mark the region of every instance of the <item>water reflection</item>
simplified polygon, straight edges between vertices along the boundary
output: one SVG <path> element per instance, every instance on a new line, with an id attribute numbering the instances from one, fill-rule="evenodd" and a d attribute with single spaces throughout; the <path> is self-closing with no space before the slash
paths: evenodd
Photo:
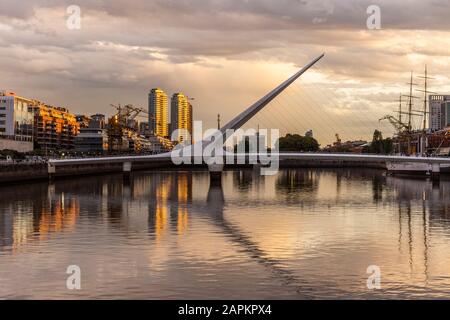
<path id="1" fill-rule="evenodd" d="M 187 230 L 189 217 L 188 206 L 192 201 L 192 173 L 188 172 L 181 172 L 176 175 L 172 174 L 153 177 L 150 181 L 148 198 L 148 222 L 150 234 L 155 236 L 157 240 L 161 238 L 169 224 L 171 229 L 179 234 L 183 234 Z"/>
<path id="2" fill-rule="evenodd" d="M 39 265 L 48 272 L 61 272 L 60 267 L 75 257 L 88 268 L 87 272 L 97 287 L 88 287 L 80 297 L 94 297 L 115 292 L 115 296 L 199 298 L 204 297 L 228 298 L 238 296 L 243 298 L 390 297 L 443 297 L 450 285 L 450 271 L 445 267 L 450 261 L 450 253 L 447 248 L 450 243 L 450 181 L 443 179 L 439 185 L 433 185 L 430 181 L 386 176 L 379 170 L 339 169 L 307 169 L 303 170 L 282 170 L 275 176 L 260 176 L 256 170 L 229 171 L 224 174 L 222 186 L 210 186 L 207 172 L 136 172 L 129 181 L 119 175 L 79 178 L 1 188 L 0 219 L 0 279 L 8 279 L 7 284 L 0 292 L 0 296 L 18 297 L 23 280 L 15 274 L 17 268 L 26 271 L 29 264 Z M 372 264 L 380 265 L 383 273 L 383 290 L 372 292 L 365 287 L 366 267 Z M 54 290 L 55 280 L 47 275 L 45 284 L 38 282 L 30 294 L 34 297 L 65 297 L 67 292 Z M 97 282 L 104 278 L 117 279 L 110 287 Z M 45 251 L 52 259 L 44 259 L 39 255 Z"/>
<path id="3" fill-rule="evenodd" d="M 52 233 L 65 231 L 70 232 L 75 227 L 77 218 L 79 214 L 79 202 L 77 198 L 67 197 L 64 191 L 56 190 L 54 184 L 29 187 L 31 186 L 18 186 L 2 189 L 3 204 L 0 214 L 0 245 L 2 249 L 9 250 L 16 252 L 26 245 L 35 241 L 47 240 Z"/>

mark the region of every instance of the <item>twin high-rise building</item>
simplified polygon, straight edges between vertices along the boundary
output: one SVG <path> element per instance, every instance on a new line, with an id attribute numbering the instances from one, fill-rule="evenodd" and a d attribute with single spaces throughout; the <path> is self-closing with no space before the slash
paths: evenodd
<path id="1" fill-rule="evenodd" d="M 152 88 L 149 94 L 149 104 L 148 102 L 149 110 L 149 131 L 152 136 L 169 137 L 168 118 L 169 120 L 168 105 L 168 100 L 167 96 L 165 92 L 159 88 Z"/>
<path id="2" fill-rule="evenodd" d="M 192 143 L 192 106 L 189 102 L 188 97 L 182 93 L 173 93 L 171 100 L 171 134 L 178 129 L 178 133 L 173 139 L 179 142 L 185 142 Z"/>
<path id="3" fill-rule="evenodd" d="M 169 111 L 167 95 L 164 91 L 158 88 L 153 88 L 149 94 L 149 131 L 150 135 L 164 137 L 170 137 L 175 130 L 180 129 L 179 133 L 174 139 L 175 141 L 182 142 L 186 141 L 191 143 L 193 114 L 191 105 L 187 96 L 182 93 L 176 93 L 172 95 L 170 107 L 170 131 L 169 128 Z"/>

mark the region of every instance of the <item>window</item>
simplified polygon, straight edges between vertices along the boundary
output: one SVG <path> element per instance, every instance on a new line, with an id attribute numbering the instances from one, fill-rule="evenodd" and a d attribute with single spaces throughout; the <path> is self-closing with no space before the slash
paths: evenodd
<path id="1" fill-rule="evenodd" d="M 0 114 L 0 118 L 5 118 L 6 116 L 6 114 Z"/>
<path id="2" fill-rule="evenodd" d="M 5 125 L 5 120 L 0 120 L 0 125 Z"/>
<path id="3" fill-rule="evenodd" d="M 6 129 L 4 128 L 0 128 L 0 133 L 5 132 Z"/>

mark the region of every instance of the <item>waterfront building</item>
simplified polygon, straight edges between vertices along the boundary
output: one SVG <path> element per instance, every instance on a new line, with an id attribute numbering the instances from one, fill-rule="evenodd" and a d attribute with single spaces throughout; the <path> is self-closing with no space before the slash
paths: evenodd
<path id="1" fill-rule="evenodd" d="M 445 128 L 450 127 L 450 100 L 446 101 L 444 101 L 441 105 L 441 129 Z"/>
<path id="2" fill-rule="evenodd" d="M 159 88 L 153 88 L 150 92 L 148 98 L 149 125 L 150 135 L 164 137 L 169 137 L 168 124 L 168 116 L 169 118 L 168 109 L 168 100 L 167 96 L 165 92 Z"/>
<path id="3" fill-rule="evenodd" d="M 148 137 L 150 136 L 149 125 L 149 123 L 147 122 L 140 122 L 139 125 L 139 134 L 143 136 Z"/>
<path id="4" fill-rule="evenodd" d="M 446 126 L 445 121 L 445 117 L 443 103 L 450 100 L 450 95 L 429 95 L 429 126 L 432 131 L 441 130 Z"/>
<path id="5" fill-rule="evenodd" d="M 101 153 L 108 150 L 108 137 L 107 132 L 105 128 L 104 121 L 104 115 L 93 115 L 90 121 L 88 127 L 82 128 L 79 129 L 79 134 L 76 136 L 74 141 L 75 145 L 75 151 L 80 152 L 92 152 Z"/>
<path id="6" fill-rule="evenodd" d="M 89 128 L 80 128 L 80 132 L 75 138 L 75 151 L 80 152 L 103 152 L 108 150 L 108 137 L 105 129 L 95 128 L 87 127 Z"/>
<path id="7" fill-rule="evenodd" d="M 91 115 L 91 122 L 95 122 L 98 127 L 102 129 L 105 129 L 106 122 L 106 118 L 104 114 L 93 114 L 95 115 Z"/>
<path id="8" fill-rule="evenodd" d="M 17 95 L 13 92 L 0 92 L 0 150 L 5 149 L 15 150 L 21 152 L 33 151 L 33 108 L 35 101 L 30 99 L 24 98 Z"/>
<path id="9" fill-rule="evenodd" d="M 87 128 L 89 125 L 90 120 L 91 120 L 89 116 L 85 115 L 76 115 L 76 120 L 79 125 L 80 128 Z"/>
<path id="10" fill-rule="evenodd" d="M 192 140 L 192 106 L 189 102 L 187 96 L 182 93 L 173 93 L 171 100 L 171 136 L 174 131 L 181 129 L 187 131 L 189 135 L 185 133 L 181 133 L 176 137 L 172 137 L 174 141 L 183 142 L 185 141 L 191 144 Z"/>
<path id="11" fill-rule="evenodd" d="M 74 149 L 74 139 L 79 131 L 79 124 L 76 120 L 76 117 L 65 108 L 49 106 L 39 102 L 35 106 L 35 120 L 34 139 L 37 146 L 43 150 L 57 150 Z"/>

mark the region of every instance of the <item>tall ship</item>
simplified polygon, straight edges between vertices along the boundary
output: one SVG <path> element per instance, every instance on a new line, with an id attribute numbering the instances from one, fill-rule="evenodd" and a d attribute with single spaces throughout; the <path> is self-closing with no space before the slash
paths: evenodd
<path id="1" fill-rule="evenodd" d="M 423 89 L 413 88 L 419 84 L 413 82 L 413 72 L 411 72 L 409 84 L 409 91 L 407 95 L 400 94 L 398 104 L 397 116 L 387 115 L 381 118 L 380 121 L 385 120 L 389 121 L 394 127 L 396 131 L 393 140 L 394 151 L 396 155 L 416 157 L 436 157 L 449 156 L 450 150 L 450 95 L 440 95 L 434 92 L 428 90 L 428 80 L 434 79 L 428 76 L 427 67 L 425 66 L 424 75 L 416 78 L 423 80 Z M 420 162 L 393 162 L 387 161 L 386 166 L 389 174 L 419 174 L 430 175 L 432 171 L 431 164 Z M 412 94 L 417 91 L 423 94 L 422 106 L 418 109 L 415 108 L 415 100 L 421 98 Z M 441 165 L 441 172 L 450 172 L 450 165 Z M 402 105 L 405 101 L 407 103 L 406 107 Z"/>

